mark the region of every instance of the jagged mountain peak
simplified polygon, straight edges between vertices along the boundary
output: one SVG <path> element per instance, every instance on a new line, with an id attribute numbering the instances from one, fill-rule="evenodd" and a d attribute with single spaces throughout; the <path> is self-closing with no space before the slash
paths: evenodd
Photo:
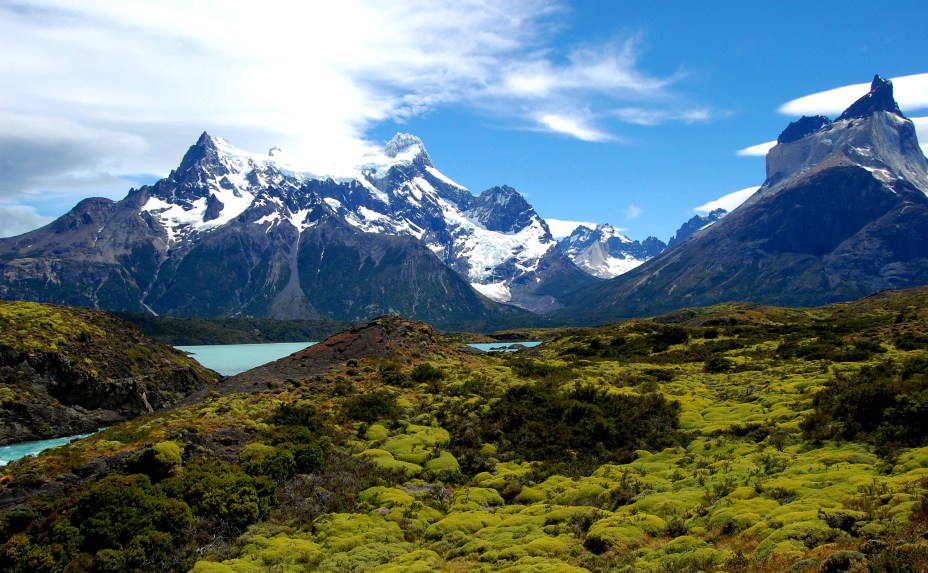
<path id="1" fill-rule="evenodd" d="M 400 132 L 396 134 L 384 147 L 384 154 L 390 157 L 396 157 L 401 153 L 409 151 L 412 147 L 418 147 L 420 151 L 425 151 L 424 144 L 420 138 L 412 134 Z"/>
<path id="2" fill-rule="evenodd" d="M 559 248 L 579 267 L 593 276 L 600 278 L 613 278 L 627 272 L 660 253 L 666 246 L 663 242 L 651 236 L 644 241 L 634 241 L 622 234 L 612 225 L 606 223 L 597 225 L 595 229 L 580 225 L 567 237 L 559 242 Z"/>
<path id="3" fill-rule="evenodd" d="M 893 86 L 891 80 L 875 75 L 871 84 L 871 91 L 856 101 L 841 114 L 836 121 L 840 121 L 855 118 L 865 118 L 879 111 L 886 111 L 905 118 L 893 96 Z"/>
<path id="4" fill-rule="evenodd" d="M 835 121 L 829 122 L 825 117 L 803 118 L 790 124 L 767 155 L 767 180 L 759 193 L 749 199 L 749 203 L 781 188 L 796 178 L 807 178 L 819 171 L 840 165 L 861 167 L 886 183 L 903 178 L 909 180 L 928 195 L 928 179 L 925 174 L 928 163 L 918 144 L 914 124 L 902 114 L 893 97 L 892 82 L 875 75 L 870 91 L 855 102 Z"/>
<path id="5" fill-rule="evenodd" d="M 407 162 L 420 164 L 424 167 L 429 167 L 433 166 L 432 160 L 427 151 L 424 144 L 420 138 L 414 135 L 407 133 L 398 133 L 383 147 L 383 154 L 387 157 L 404 163 Z"/>
<path id="6" fill-rule="evenodd" d="M 527 207 L 529 204 L 520 193 L 513 188 L 507 185 L 495 186 L 484 191 L 479 196 L 491 200 L 499 204 L 509 204 L 515 202 L 521 207 Z"/>
<path id="7" fill-rule="evenodd" d="M 670 239 L 667 244 L 668 247 L 672 246 L 683 241 L 697 232 L 713 224 L 727 214 L 727 210 L 722 208 L 718 208 L 705 215 L 697 214 L 683 224 Z"/>
<path id="8" fill-rule="evenodd" d="M 472 208 L 467 211 L 467 215 L 488 230 L 511 234 L 533 225 L 538 226 L 543 236 L 544 241 L 554 244 L 547 226 L 521 194 L 511 187 L 505 185 L 491 188 L 484 191 L 474 200 Z"/>

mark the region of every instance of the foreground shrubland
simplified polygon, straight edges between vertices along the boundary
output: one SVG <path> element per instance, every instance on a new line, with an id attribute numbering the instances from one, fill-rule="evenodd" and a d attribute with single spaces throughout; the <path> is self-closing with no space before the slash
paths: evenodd
<path id="1" fill-rule="evenodd" d="M 928 566 L 928 430 L 925 426 L 928 352 L 928 291 L 916 290 L 811 311 L 729 305 L 681 312 L 650 321 L 634 321 L 588 331 L 571 331 L 535 349 L 511 356 L 475 355 L 440 341 L 423 325 L 385 318 L 372 338 L 361 329 L 330 344 L 329 362 L 320 363 L 324 348 L 293 362 L 279 379 L 268 368 L 256 384 L 242 378 L 234 388 L 252 392 L 217 393 L 203 402 L 126 422 L 78 443 L 10 465 L 0 498 L 3 514 L 0 565 L 10 571 L 169 571 L 222 572 L 311 571 L 731 571 L 924 571 Z M 390 352 L 370 353 L 371 340 L 389 343 Z M 364 341 L 365 352 L 352 353 L 352 341 Z"/>

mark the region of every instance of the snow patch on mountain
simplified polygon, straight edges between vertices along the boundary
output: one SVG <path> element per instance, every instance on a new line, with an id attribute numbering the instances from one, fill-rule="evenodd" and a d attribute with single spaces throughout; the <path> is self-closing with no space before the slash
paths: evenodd
<path id="1" fill-rule="evenodd" d="M 511 292 L 504 280 L 499 282 L 483 284 L 474 282 L 475 283 L 470 283 L 473 288 L 485 296 L 495 301 L 503 303 L 509 302 L 512 297 Z"/>

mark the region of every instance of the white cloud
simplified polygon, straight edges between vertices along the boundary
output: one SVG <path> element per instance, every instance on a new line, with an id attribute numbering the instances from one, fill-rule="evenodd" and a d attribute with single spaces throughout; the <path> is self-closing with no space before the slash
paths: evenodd
<path id="1" fill-rule="evenodd" d="M 554 132 L 566 134 L 581 140 L 591 142 L 602 142 L 612 140 L 611 136 L 588 126 L 583 119 L 553 114 L 547 114 L 539 117 L 539 122 Z"/>
<path id="2" fill-rule="evenodd" d="M 631 124 L 649 126 L 658 125 L 670 121 L 681 121 L 685 123 L 692 123 L 709 121 L 714 115 L 712 111 L 706 108 L 681 109 L 677 110 L 669 109 L 656 109 L 637 107 L 625 107 L 614 110 L 613 115 L 622 121 Z"/>
<path id="3" fill-rule="evenodd" d="M 615 141 L 599 123 L 619 101 L 656 101 L 677 78 L 653 78 L 639 69 L 636 38 L 603 44 L 555 48 L 564 8 L 553 0 L 462 0 L 457 2 L 349 0 L 334 2 L 245 1 L 167 0 L 163 2 L 91 0 L 26 0 L 0 4 L 0 36 L 6 49 L 0 51 L 0 150 L 12 149 L 26 141 L 35 160 L 28 170 L 10 162 L 3 164 L 1 197 L 14 197 L 27 191 L 56 190 L 61 181 L 84 185 L 88 195 L 101 193 L 100 181 L 116 181 L 125 174 L 166 173 L 203 129 L 227 138 L 243 149 L 266 149 L 277 145 L 322 167 L 339 158 L 358 156 L 372 146 L 365 136 L 379 122 L 409 118 L 440 106 L 461 105 L 587 141 Z"/>
<path id="4" fill-rule="evenodd" d="M 776 145 L 778 141 L 774 140 L 741 149 L 736 152 L 736 155 L 741 156 L 766 156 L 770 149 Z"/>
<path id="5" fill-rule="evenodd" d="M 29 206 L 13 204 L 0 204 L 0 238 L 15 236 L 52 222 L 53 218 L 44 216 L 37 213 L 33 207 Z"/>
<path id="6" fill-rule="evenodd" d="M 728 194 L 697 207 L 693 210 L 700 213 L 707 213 L 720 208 L 730 212 L 739 206 L 758 190 L 760 186 L 753 186 L 737 191 Z"/>
<path id="7" fill-rule="evenodd" d="M 855 101 L 869 92 L 870 83 L 861 83 L 837 88 L 805 96 L 789 101 L 778 108 L 779 113 L 790 116 L 806 116 L 819 115 L 834 116 L 840 114 Z M 892 78 L 894 96 L 904 114 L 928 107 L 928 73 L 917 74 Z"/>
<path id="8" fill-rule="evenodd" d="M 631 204 L 626 207 L 625 212 L 625 217 L 628 219 L 634 219 L 639 217 L 642 213 L 642 209 L 635 204 Z"/>
<path id="9" fill-rule="evenodd" d="M 556 219 L 546 218 L 545 221 L 554 238 L 562 238 L 571 235 L 574 230 L 581 226 L 593 229 L 597 227 L 596 223 L 577 221 L 572 221 Z"/>

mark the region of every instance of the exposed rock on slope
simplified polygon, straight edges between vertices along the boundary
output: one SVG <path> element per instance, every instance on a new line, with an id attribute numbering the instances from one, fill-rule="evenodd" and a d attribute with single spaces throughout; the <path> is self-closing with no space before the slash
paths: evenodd
<path id="1" fill-rule="evenodd" d="M 0 302 L 0 445 L 24 441 L 65 436 L 93 431 L 100 427 L 166 407 L 196 391 L 211 386 L 220 377 L 173 348 L 147 339 L 135 327 L 103 312 L 22 302 Z"/>

